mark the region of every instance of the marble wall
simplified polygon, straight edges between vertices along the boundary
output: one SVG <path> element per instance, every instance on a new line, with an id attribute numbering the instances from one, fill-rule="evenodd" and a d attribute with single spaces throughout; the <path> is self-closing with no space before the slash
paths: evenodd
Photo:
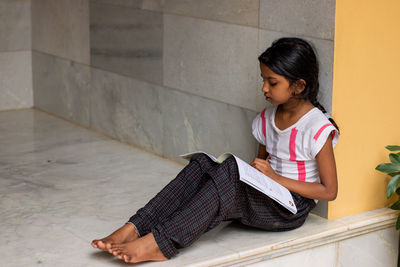
<path id="1" fill-rule="evenodd" d="M 35 106 L 46 111 L 76 122 L 82 125 L 89 127 L 90 117 L 90 99 L 91 93 L 90 78 L 91 76 L 90 67 L 73 61 L 37 51 L 32 51 L 34 97 L 34 102 Z"/>
<path id="2" fill-rule="evenodd" d="M 4 0 L 0 2 L 0 17 L 1 19 L 0 28 L 0 111 L 5 110 L 25 108 L 33 107 L 32 71 L 31 54 L 31 0 Z"/>
<path id="3" fill-rule="evenodd" d="M 103 94 L 97 91 L 113 90 L 118 92 L 118 84 L 127 84 L 126 80 L 131 80 L 132 85 L 140 81 L 143 87 L 158 88 L 154 103 L 160 101 L 162 116 L 168 119 L 161 121 L 165 126 L 155 128 L 163 129 L 161 147 L 153 150 L 165 156 L 177 159 L 179 153 L 196 149 L 205 149 L 209 147 L 218 154 L 228 150 L 240 151 L 240 155 L 250 159 L 254 154 L 257 145 L 253 142 L 235 140 L 235 135 L 242 136 L 243 125 L 249 126 L 253 117 L 266 106 L 260 88 L 261 84 L 257 57 L 263 51 L 276 39 L 285 36 L 297 36 L 307 39 L 314 45 L 320 58 L 321 70 L 321 91 L 320 100 L 327 109 L 331 111 L 334 17 L 335 1 L 325 0 L 315 5 L 308 1 L 279 1 L 261 0 L 237 1 L 222 1 L 166 0 L 140 1 L 126 0 L 122 1 L 90 0 L 90 44 L 92 72 L 113 73 L 112 89 L 95 82 L 94 95 Z M 219 122 L 224 120 L 230 121 L 229 135 L 219 134 L 211 130 L 202 130 L 213 121 Z M 118 138 L 122 138 L 119 130 L 110 131 L 116 122 L 102 121 L 103 128 L 108 128 L 108 133 Z M 218 110 L 211 119 L 203 115 L 209 110 Z M 94 118 L 100 114 L 93 114 L 93 126 L 98 130 L 99 121 Z M 171 122 L 177 124 L 173 129 L 173 139 L 168 131 Z M 110 109 L 104 112 L 119 112 L 109 102 Z M 184 115 L 187 111 L 187 106 L 196 119 Z M 152 147 L 144 141 L 137 145 L 147 148 Z M 134 123 L 147 119 L 135 116 Z M 237 110 L 244 115 L 239 116 L 231 110 Z M 223 142 L 216 139 L 223 135 Z M 294 5 L 295 15 L 287 10 L 293 10 Z M 123 139 L 132 141 L 132 136 Z M 108 118 L 120 116 L 110 114 Z M 153 91 L 149 89 L 148 94 L 153 95 Z M 154 142 L 153 147 L 159 146 Z"/>
<path id="4" fill-rule="evenodd" d="M 34 106 L 41 109 L 88 127 L 90 126 L 90 96 L 91 88 L 90 81 L 91 73 L 90 69 L 89 16 L 89 0 L 77 0 L 73 1 L 65 0 L 54 1 L 50 0 L 32 0 L 32 65 L 34 96 Z"/>
<path id="5" fill-rule="evenodd" d="M 72 1 L 66 0 L 32 0 L 32 50 L 37 51 L 83 64 L 89 65 L 90 61 L 89 44 L 89 0 L 76 0 Z"/>
<path id="6" fill-rule="evenodd" d="M 255 0 L 251 6 L 245 6 L 239 1 L 231 7 L 227 2 L 206 1 L 202 3 L 194 1 L 119 1 L 91 0 L 90 5 L 90 33 L 93 101 L 91 117 L 91 127 L 104 132 L 119 139 L 133 143 L 167 157 L 179 160 L 178 154 L 195 150 L 204 150 L 217 154 L 227 151 L 233 151 L 249 161 L 254 155 L 256 144 L 249 131 L 252 119 L 255 115 L 257 62 L 254 58 L 257 47 L 257 28 L 218 22 L 198 18 L 201 14 L 195 11 L 200 10 L 211 19 L 216 19 L 220 13 L 223 19 L 242 24 L 255 23 L 253 15 L 259 12 L 254 9 L 259 3 Z M 214 14 L 208 14 L 207 9 L 214 4 L 218 6 Z M 233 43 L 227 50 L 224 42 Z M 237 12 L 242 13 L 242 19 L 238 16 Z M 243 88 L 251 88 L 250 92 Z"/>
<path id="7" fill-rule="evenodd" d="M 90 40 L 91 66 L 97 68 L 162 85 L 163 39 L 163 17 L 162 13 L 154 12 L 112 4 L 99 4 L 95 1 L 90 4 Z"/>
<path id="8" fill-rule="evenodd" d="M 288 35 L 302 37 L 312 42 L 320 56 L 321 70 L 321 102 L 331 111 L 334 16 L 335 1 L 325 0 L 315 5 L 310 2 L 259 0 L 240 1 L 136 0 L 113 1 L 107 0 L 88 0 L 70 1 L 32 0 L 32 57 L 35 106 L 101 131 L 121 140 L 133 143 L 167 157 L 177 158 L 177 154 L 196 149 L 210 149 L 218 154 L 228 150 L 239 151 L 239 155 L 249 159 L 256 153 L 255 141 L 238 141 L 240 136 L 252 137 L 243 133 L 244 126 L 248 128 L 253 118 L 266 104 L 262 96 L 257 56 L 276 39 Z M 229 134 L 225 128 L 216 132 L 207 127 L 212 122 L 228 122 Z M 286 12 L 294 7 L 296 11 L 295 16 Z M 153 120 L 153 114 L 159 119 Z M 174 133 L 173 138 L 167 135 Z"/>

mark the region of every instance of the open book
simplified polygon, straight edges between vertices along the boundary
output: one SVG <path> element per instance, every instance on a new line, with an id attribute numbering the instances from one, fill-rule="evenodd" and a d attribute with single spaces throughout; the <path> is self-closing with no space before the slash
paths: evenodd
<path id="1" fill-rule="evenodd" d="M 294 214 L 297 214 L 297 209 L 294 203 L 294 201 L 288 189 L 287 189 L 269 177 L 265 175 L 247 163 L 236 156 L 230 153 L 225 153 L 221 155 L 217 158 L 207 153 L 199 151 L 189 153 L 180 155 L 183 158 L 189 160 L 193 155 L 198 153 L 202 153 L 206 155 L 215 162 L 221 163 L 229 157 L 233 155 L 237 163 L 239 172 L 240 180 L 256 189 L 265 194 L 277 202 L 290 211 Z"/>

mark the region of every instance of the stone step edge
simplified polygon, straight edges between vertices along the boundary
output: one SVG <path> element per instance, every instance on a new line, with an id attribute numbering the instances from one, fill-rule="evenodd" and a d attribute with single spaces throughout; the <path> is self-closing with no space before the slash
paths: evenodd
<path id="1" fill-rule="evenodd" d="M 398 212 L 384 208 L 382 214 L 370 217 L 360 221 L 346 223 L 341 221 L 341 219 L 336 219 L 341 225 L 335 228 L 324 231 L 304 237 L 298 238 L 264 246 L 246 251 L 232 253 L 232 254 L 195 263 L 190 265 L 194 267 L 207 266 L 243 266 L 243 264 L 251 264 L 295 253 L 336 242 L 387 228 L 394 227 L 398 216 Z"/>

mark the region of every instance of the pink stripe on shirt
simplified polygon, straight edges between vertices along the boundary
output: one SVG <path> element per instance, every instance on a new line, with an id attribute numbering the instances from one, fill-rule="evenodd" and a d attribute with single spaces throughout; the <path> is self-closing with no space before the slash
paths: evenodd
<path id="1" fill-rule="evenodd" d="M 306 179 L 306 175 L 305 162 L 303 161 L 297 161 L 298 175 L 298 180 L 301 181 L 305 181 Z"/>
<path id="2" fill-rule="evenodd" d="M 315 135 L 313 139 L 316 140 L 318 140 L 319 137 L 325 128 L 329 126 L 332 126 L 332 124 L 328 123 L 330 124 L 327 124 L 321 127 Z"/>
<path id="3" fill-rule="evenodd" d="M 266 109 L 265 109 L 261 112 L 262 124 L 262 131 L 265 138 L 266 136 L 266 122 L 265 113 Z"/>
<path id="4" fill-rule="evenodd" d="M 298 130 L 294 127 L 291 132 L 289 144 L 289 148 L 290 158 L 291 161 L 295 161 L 296 159 L 296 153 L 295 149 L 296 147 L 295 143 L 296 141 L 296 137 Z"/>
<path id="5" fill-rule="evenodd" d="M 296 151 L 296 138 L 298 131 L 295 127 L 294 127 L 291 132 L 290 140 L 289 142 L 289 146 L 290 160 L 292 161 L 296 161 L 297 165 L 298 173 L 298 180 L 301 181 L 305 181 L 306 179 L 306 175 L 305 162 L 303 161 L 297 161 L 296 158 L 297 158 Z"/>

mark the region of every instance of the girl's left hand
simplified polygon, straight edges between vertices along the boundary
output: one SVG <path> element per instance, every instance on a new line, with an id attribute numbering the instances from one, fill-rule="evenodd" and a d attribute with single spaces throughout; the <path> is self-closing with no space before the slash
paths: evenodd
<path id="1" fill-rule="evenodd" d="M 250 164 L 250 165 L 271 178 L 275 178 L 273 177 L 277 174 L 275 172 L 270 165 L 268 161 L 259 158 L 255 158 Z"/>

